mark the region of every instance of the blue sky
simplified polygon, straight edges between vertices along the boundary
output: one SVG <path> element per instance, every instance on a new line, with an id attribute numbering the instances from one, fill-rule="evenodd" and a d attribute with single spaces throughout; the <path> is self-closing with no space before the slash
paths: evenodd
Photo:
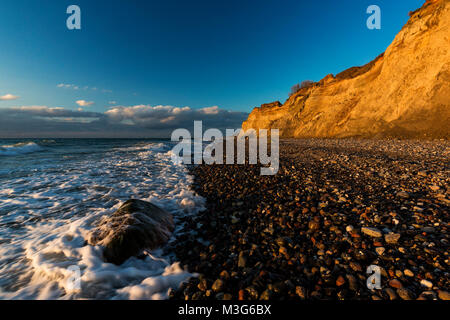
<path id="1" fill-rule="evenodd" d="M 255 1 L 251 0 L 205 1 L 201 0 L 175 1 L 111 0 L 107 1 L 63 0 L 16 0 L 1 2 L 0 19 L 0 96 L 8 94 L 20 97 L 14 100 L 0 101 L 0 108 L 19 106 L 36 106 L 59 107 L 71 110 L 80 108 L 76 101 L 94 102 L 90 105 L 82 104 L 83 110 L 102 113 L 113 107 L 109 102 L 114 101 L 120 106 L 157 105 L 180 107 L 188 106 L 194 110 L 213 106 L 237 112 L 250 112 L 255 106 L 276 100 L 285 101 L 292 85 L 306 79 L 318 81 L 329 73 L 337 73 L 349 67 L 365 64 L 385 50 L 408 19 L 408 12 L 421 6 L 425 0 L 393 1 L 389 0 Z M 82 13 L 82 30 L 67 30 L 66 25 L 66 8 L 73 3 L 79 5 Z M 366 8 L 372 4 L 380 6 L 382 13 L 382 30 L 368 30 Z M 57 87 L 63 84 L 71 87 Z"/>

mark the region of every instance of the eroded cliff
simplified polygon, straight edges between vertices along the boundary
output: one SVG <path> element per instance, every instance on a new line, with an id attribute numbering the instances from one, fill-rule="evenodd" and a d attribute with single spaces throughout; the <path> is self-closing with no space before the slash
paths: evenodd
<path id="1" fill-rule="evenodd" d="M 411 13 L 410 19 L 384 53 L 365 66 L 351 68 L 336 75 L 329 75 L 320 81 L 293 94 L 284 104 L 278 103 L 266 104 L 253 110 L 243 125 L 244 130 L 251 128 L 278 128 L 282 137 L 383 137 L 390 136 L 401 137 L 450 138 L 450 128 L 450 0 L 428 0 L 421 8 Z"/>

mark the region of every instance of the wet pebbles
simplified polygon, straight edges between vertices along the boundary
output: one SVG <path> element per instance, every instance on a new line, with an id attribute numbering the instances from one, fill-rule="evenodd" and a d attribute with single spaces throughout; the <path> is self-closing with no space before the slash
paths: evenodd
<path id="1" fill-rule="evenodd" d="M 280 145 L 280 170 L 275 176 L 261 176 L 258 165 L 199 165 L 192 168 L 195 190 L 207 200 L 207 210 L 194 217 L 185 218 L 185 231 L 172 246 L 182 264 L 190 271 L 199 275 L 170 293 L 172 299 L 219 299 L 262 300 L 319 299 L 408 300 L 449 299 L 450 284 L 449 269 L 449 165 L 450 142 L 444 141 L 356 140 L 308 139 L 304 140 L 283 140 Z M 381 289 L 368 290 L 366 269 L 370 264 L 381 267 Z"/>

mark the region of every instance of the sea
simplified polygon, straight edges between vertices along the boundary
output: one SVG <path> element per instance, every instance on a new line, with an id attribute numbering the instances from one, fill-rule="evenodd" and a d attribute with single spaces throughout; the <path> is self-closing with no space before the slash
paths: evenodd
<path id="1" fill-rule="evenodd" d="M 156 139 L 0 139 L 0 299 L 167 299 L 170 288 L 176 289 L 183 282 L 193 275 L 184 270 L 174 254 L 164 248 L 145 253 L 143 257 L 132 257 L 120 266 L 102 261 L 102 247 L 87 245 L 86 240 L 101 217 L 112 214 L 125 201 L 133 198 L 152 202 L 173 214 L 176 226 L 170 243 L 183 231 L 181 218 L 196 214 L 204 208 L 205 200 L 190 189 L 194 179 L 183 164 L 174 160 L 172 150 L 174 143 L 168 140 Z M 78 277 L 78 282 L 74 282 L 74 276 Z"/>

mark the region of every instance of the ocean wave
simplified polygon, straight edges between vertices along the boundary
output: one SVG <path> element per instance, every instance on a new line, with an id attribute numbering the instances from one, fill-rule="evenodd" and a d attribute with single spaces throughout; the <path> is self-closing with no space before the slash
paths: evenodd
<path id="1" fill-rule="evenodd" d="M 89 153 L 81 158 L 65 159 L 62 164 L 54 162 L 49 173 L 46 163 L 33 168 L 38 168 L 33 174 L 6 180 L 0 195 L 0 229 L 0 238 L 5 239 L 0 248 L 0 299 L 167 299 L 169 288 L 176 288 L 193 275 L 182 268 L 174 253 L 165 247 L 149 252 L 145 251 L 140 257 L 132 257 L 120 266 L 104 262 L 101 246 L 86 245 L 86 240 L 98 221 L 103 217 L 116 211 L 126 199 L 135 198 L 151 202 L 173 214 L 176 227 L 169 244 L 183 232 L 183 217 L 195 214 L 204 208 L 204 200 L 191 189 L 193 179 L 185 166 L 172 163 L 170 156 L 170 145 L 162 143 L 144 143 L 129 147 L 125 153 L 123 149 L 113 147 L 102 153 Z M 80 269 L 80 288 L 74 291 L 69 284 L 73 277 L 72 266 Z"/>
<path id="2" fill-rule="evenodd" d="M 13 156 L 31 153 L 41 151 L 45 150 L 44 149 L 43 147 L 34 142 L 21 142 L 23 143 L 19 143 L 12 145 L 4 145 L 0 146 L 0 156 Z"/>

